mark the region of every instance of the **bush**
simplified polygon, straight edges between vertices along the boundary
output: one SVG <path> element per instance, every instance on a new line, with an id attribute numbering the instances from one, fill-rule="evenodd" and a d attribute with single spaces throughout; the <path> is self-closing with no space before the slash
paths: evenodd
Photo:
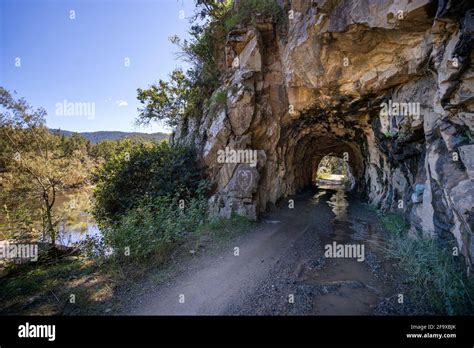
<path id="1" fill-rule="evenodd" d="M 474 281 L 466 275 L 466 268 L 462 256 L 454 256 L 452 251 L 455 244 L 446 243 L 436 238 L 429 238 L 423 237 L 413 238 L 407 235 L 408 224 L 399 216 L 395 214 L 390 214 L 382 217 L 382 221 L 385 226 L 392 234 L 386 252 L 393 258 L 397 260 L 400 268 L 406 272 L 409 289 L 409 295 L 419 314 L 456 315 L 474 313 Z"/>
<path id="2" fill-rule="evenodd" d="M 252 221 L 247 218 L 247 217 L 236 214 L 232 214 L 231 218 L 229 219 L 217 217 L 212 217 L 207 220 L 205 224 L 199 226 L 198 233 L 203 234 L 208 234 L 218 239 L 227 239 L 248 230 L 252 225 Z"/>
<path id="3" fill-rule="evenodd" d="M 226 31 L 231 31 L 237 24 L 247 25 L 255 21 L 257 15 L 264 17 L 272 16 L 274 21 L 279 28 L 287 24 L 287 18 L 283 10 L 275 0 L 247 0 L 239 5 L 237 9 L 234 13 L 224 20 L 224 24 Z"/>
<path id="4" fill-rule="evenodd" d="M 114 225 L 122 215 L 135 208 L 145 199 L 152 199 L 165 196 L 176 197 L 187 199 L 195 197 L 203 189 L 201 171 L 196 159 L 195 151 L 191 148 L 183 146 L 171 146 L 166 142 L 148 144 L 136 144 L 126 152 L 122 152 L 106 162 L 97 175 L 98 179 L 94 194 L 93 214 L 99 224 L 102 228 Z"/>
<path id="5" fill-rule="evenodd" d="M 99 171 L 97 186 L 94 193 L 93 213 L 102 231 L 103 241 L 90 241 L 89 254 L 104 255 L 111 250 L 115 259 L 120 261 L 124 258 L 142 261 L 151 256 L 160 255 L 168 247 L 183 239 L 186 235 L 195 231 L 206 218 L 208 181 L 202 179 L 201 172 L 193 149 L 185 146 L 171 146 L 166 142 L 161 143 L 137 144 L 109 159 Z M 127 250 L 131 255 L 124 255 Z"/>
<path id="6" fill-rule="evenodd" d="M 206 201 L 203 197 L 190 199 L 182 209 L 178 199 L 166 196 L 143 200 L 137 207 L 131 210 L 125 215 L 113 226 L 105 229 L 103 233 L 105 244 L 113 250 L 116 259 L 121 260 L 128 258 L 132 260 L 145 260 L 150 257 L 160 257 L 168 247 L 184 239 L 187 235 L 192 233 L 204 222 L 206 215 Z M 130 255 L 125 254 L 128 249 Z"/>
<path id="7" fill-rule="evenodd" d="M 217 105 L 222 106 L 222 105 L 226 105 L 227 99 L 227 91 L 225 90 L 221 90 L 217 92 L 214 97 L 214 101 Z"/>

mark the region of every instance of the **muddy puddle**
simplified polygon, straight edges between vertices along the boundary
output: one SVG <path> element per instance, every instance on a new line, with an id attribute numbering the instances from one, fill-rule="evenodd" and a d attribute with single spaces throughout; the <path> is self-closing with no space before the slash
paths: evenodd
<path id="1" fill-rule="evenodd" d="M 326 232 L 318 232 L 319 243 L 323 251 L 316 267 L 306 268 L 299 274 L 299 282 L 309 285 L 313 290 L 313 313 L 317 315 L 359 315 L 372 314 L 379 303 L 384 299 L 393 295 L 393 290 L 388 284 L 387 277 L 383 270 L 383 266 L 381 254 L 379 247 L 382 242 L 381 236 L 375 233 L 369 222 L 358 217 L 350 208 L 350 202 L 345 191 L 341 189 L 320 190 L 312 198 L 311 205 L 320 205 L 326 202 L 334 216 Z"/>

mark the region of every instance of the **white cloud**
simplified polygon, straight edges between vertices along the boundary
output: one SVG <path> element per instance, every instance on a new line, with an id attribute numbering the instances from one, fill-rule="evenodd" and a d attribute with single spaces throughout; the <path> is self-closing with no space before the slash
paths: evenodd
<path id="1" fill-rule="evenodd" d="M 124 107 L 128 106 L 128 102 L 124 100 L 116 100 L 116 105 L 117 103 L 118 107 Z"/>

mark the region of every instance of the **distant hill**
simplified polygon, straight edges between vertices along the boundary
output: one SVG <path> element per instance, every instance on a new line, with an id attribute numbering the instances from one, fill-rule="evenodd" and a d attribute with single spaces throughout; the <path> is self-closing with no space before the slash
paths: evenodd
<path id="1" fill-rule="evenodd" d="M 136 138 L 140 138 L 145 140 L 154 141 L 158 142 L 169 138 L 169 134 L 160 132 L 154 133 L 127 132 L 115 131 L 108 131 L 86 132 L 74 132 L 65 130 L 55 129 L 50 129 L 51 133 L 67 136 L 72 136 L 73 134 L 77 134 L 81 135 L 87 139 L 94 144 L 104 140 L 115 140 L 120 139 L 125 137 Z"/>

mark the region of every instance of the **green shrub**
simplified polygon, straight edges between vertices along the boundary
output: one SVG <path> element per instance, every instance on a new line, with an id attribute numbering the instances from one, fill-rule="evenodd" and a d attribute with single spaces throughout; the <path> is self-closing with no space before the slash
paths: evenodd
<path id="1" fill-rule="evenodd" d="M 129 211 L 135 208 L 145 199 L 152 199 L 165 196 L 177 197 L 188 199 L 197 195 L 198 191 L 203 189 L 201 171 L 196 158 L 195 151 L 191 148 L 183 146 L 170 146 L 166 141 L 158 144 L 136 144 L 127 151 L 120 153 L 105 163 L 97 175 L 97 185 L 94 191 L 94 197 L 93 212 L 94 216 L 101 227 L 107 227 L 114 224 L 117 219 Z"/>
<path id="2" fill-rule="evenodd" d="M 163 121 L 170 126 L 174 127 L 192 118 L 200 118 L 203 104 L 220 84 L 220 73 L 214 57 L 223 44 L 225 37 L 213 23 L 204 26 L 192 25 L 189 35 L 190 39 L 182 40 L 176 36 L 171 37 L 171 42 L 179 47 L 181 57 L 187 62 L 191 64 L 191 68 L 184 72 L 180 69 L 175 69 L 170 75 L 168 81 L 161 80 L 145 89 L 137 88 L 137 97 L 143 106 L 137 119 L 138 124 L 148 124 L 153 121 L 158 120 Z"/>
<path id="3" fill-rule="evenodd" d="M 390 257 L 398 261 L 398 265 L 406 274 L 411 302 L 416 306 L 415 310 L 420 314 L 454 315 L 465 314 L 472 314 L 474 310 L 474 281 L 466 275 L 466 267 L 462 256 L 454 256 L 452 252 L 455 244 L 443 242 L 437 238 L 429 238 L 420 236 L 416 238 L 407 235 L 408 225 L 402 217 L 396 214 L 389 214 L 382 217 L 383 224 L 392 234 L 386 251 Z"/>
<path id="4" fill-rule="evenodd" d="M 387 230 L 393 234 L 397 236 L 402 235 L 406 235 L 410 227 L 410 226 L 401 214 L 393 213 L 387 213 L 383 214 L 379 213 L 382 223 Z"/>
<path id="5" fill-rule="evenodd" d="M 257 15 L 264 17 L 272 16 L 274 21 L 277 25 L 277 27 L 281 27 L 286 24 L 287 18 L 283 10 L 275 0 L 249 0 L 240 3 L 236 11 L 229 16 L 224 21 L 224 26 L 227 32 L 229 31 L 239 24 L 246 25 L 254 22 Z"/>
<path id="6" fill-rule="evenodd" d="M 204 221 L 206 217 L 206 200 L 202 198 L 192 198 L 181 207 L 179 199 L 167 196 L 143 200 L 137 207 L 129 211 L 112 226 L 105 229 L 103 233 L 105 244 L 113 250 L 114 257 L 119 260 L 129 259 L 134 260 L 146 260 L 147 258 L 161 255 L 166 248 L 182 240 L 188 235 L 194 232 Z"/>
<path id="7" fill-rule="evenodd" d="M 216 93 L 214 97 L 214 100 L 216 104 L 222 106 L 220 105 L 225 105 L 227 101 L 227 91 L 225 90 L 221 90 Z"/>
<path id="8" fill-rule="evenodd" d="M 107 161 L 99 171 L 97 186 L 94 192 L 93 214 L 102 230 L 103 240 L 89 240 L 88 254 L 105 255 L 111 248 L 115 259 L 120 260 L 124 257 L 135 260 L 143 260 L 150 256 L 162 253 L 164 249 L 183 239 L 189 233 L 193 233 L 206 218 L 208 182 L 202 178 L 200 169 L 193 149 L 185 146 L 171 146 L 166 142 L 161 143 L 135 144 Z M 127 250 L 131 255 L 124 255 Z"/>
<path id="9" fill-rule="evenodd" d="M 198 232 L 202 234 L 208 234 L 218 238 L 230 238 L 235 235 L 248 230 L 252 223 L 248 218 L 237 214 L 233 214 L 230 219 L 214 217 L 209 218 L 205 223 L 198 227 Z"/>

